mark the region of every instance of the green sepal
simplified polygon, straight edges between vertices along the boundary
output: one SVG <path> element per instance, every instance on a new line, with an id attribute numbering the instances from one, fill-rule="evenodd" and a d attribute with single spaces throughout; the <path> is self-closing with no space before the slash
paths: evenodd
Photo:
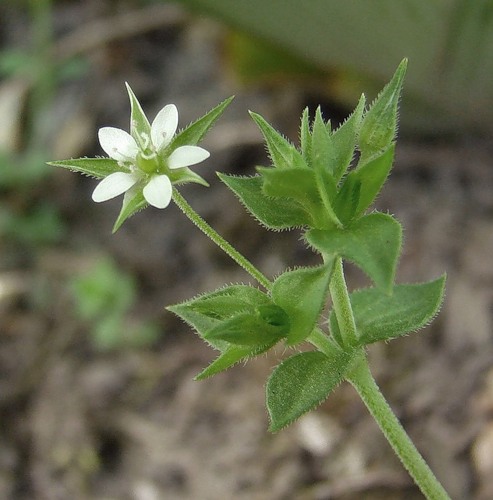
<path id="1" fill-rule="evenodd" d="M 296 345 L 308 337 L 317 323 L 321 312 L 326 303 L 334 263 L 334 259 L 329 259 L 324 265 L 310 268 L 305 267 L 285 272 L 276 279 L 272 287 L 272 298 L 275 304 L 281 307 L 287 314 L 290 320 L 290 328 L 287 338 L 287 345 Z"/>
<path id="2" fill-rule="evenodd" d="M 444 275 L 436 280 L 418 284 L 395 285 L 391 296 L 387 295 L 374 288 L 363 289 L 349 294 L 359 338 L 359 345 L 364 345 L 376 342 L 389 340 L 415 331 L 429 324 L 439 311 L 443 299 L 446 277 Z M 331 312 L 329 319 L 331 331 L 336 337 L 339 333 L 339 327 L 335 313 Z"/>
<path id="3" fill-rule="evenodd" d="M 243 345 L 253 347 L 258 347 L 270 343 L 278 341 L 288 333 L 289 329 L 289 317 L 280 307 L 273 304 L 268 304 L 255 308 L 254 312 L 245 312 L 237 314 L 229 319 L 221 322 L 205 333 L 204 338 L 207 340 L 222 340 L 237 345 Z"/>
<path id="4" fill-rule="evenodd" d="M 360 167 L 352 171 L 347 175 L 334 203 L 336 211 L 342 221 L 346 224 L 363 214 L 366 210 L 373 202 L 379 193 L 389 174 L 392 167 L 394 157 L 395 145 L 392 144 L 382 153 Z"/>
<path id="5" fill-rule="evenodd" d="M 168 147 L 170 151 L 172 151 L 181 146 L 188 145 L 197 145 L 212 126 L 214 123 L 222 114 L 234 98 L 234 95 L 221 103 L 206 114 L 188 126 L 177 134 L 173 139 L 171 143 Z"/>
<path id="6" fill-rule="evenodd" d="M 250 115 L 260 129 L 264 137 L 270 157 L 274 167 L 279 168 L 284 168 L 307 167 L 302 155 L 293 144 L 292 144 L 279 133 L 262 117 L 254 112 L 250 112 Z"/>
<path id="7" fill-rule="evenodd" d="M 330 133 L 323 120 L 320 107 L 318 107 L 315 114 L 312 129 L 311 154 L 311 164 L 314 170 L 324 170 L 329 171 L 332 175 L 334 168 L 334 147 Z"/>
<path id="8" fill-rule="evenodd" d="M 170 170 L 170 173 L 168 175 L 173 185 L 179 185 L 187 183 L 194 183 L 199 184 L 206 187 L 209 187 L 209 183 L 199 175 L 192 170 L 187 167 L 182 168 Z"/>
<path id="9" fill-rule="evenodd" d="M 109 158 L 80 158 L 78 159 L 64 160 L 48 162 L 49 165 L 63 168 L 97 178 L 103 178 L 115 172 L 122 172 L 129 173 L 128 169 L 119 165 L 117 161 Z"/>
<path id="10" fill-rule="evenodd" d="M 137 212 L 143 209 L 148 205 L 143 195 L 142 188 L 135 186 L 125 193 L 122 207 L 120 212 L 114 225 L 112 230 L 113 234 L 117 231 L 126 220 Z"/>
<path id="11" fill-rule="evenodd" d="M 271 423 L 269 428 L 270 432 L 276 432 L 288 425 L 305 413 L 321 404 L 345 377 L 348 370 L 358 357 L 359 351 L 347 352 L 341 350 L 333 353 L 330 357 L 319 351 L 306 352 L 292 356 L 276 367 L 268 380 L 266 390 L 266 403 Z"/>
<path id="12" fill-rule="evenodd" d="M 359 148 L 361 152 L 361 157 L 360 162 L 363 163 L 375 155 L 388 148 L 396 136 L 398 120 L 398 106 L 407 65 L 407 59 L 403 59 L 392 78 L 373 102 L 363 118 L 359 135 Z"/>
<path id="13" fill-rule="evenodd" d="M 195 380 L 203 380 L 229 368 L 241 361 L 249 359 L 265 352 L 271 348 L 277 341 L 272 341 L 272 343 L 255 347 L 230 344 L 223 350 L 217 358 L 195 377 Z"/>
<path id="14" fill-rule="evenodd" d="M 318 189 L 314 169 L 305 168 L 291 168 L 277 169 L 273 168 L 257 167 L 257 170 L 261 175 L 263 179 L 263 192 L 266 196 L 278 198 L 290 198 L 306 208 L 310 215 L 310 227 L 325 227 L 330 224 L 323 206 Z"/>
<path id="15" fill-rule="evenodd" d="M 372 279 L 376 286 L 386 293 L 391 294 L 398 259 L 401 247 L 402 231 L 401 225 L 390 215 L 379 213 L 372 213 L 361 218 L 343 229 L 336 228 L 328 230 L 322 230 L 314 229 L 307 232 L 305 238 L 309 244 L 324 255 L 341 256 L 355 263 Z"/>
<path id="16" fill-rule="evenodd" d="M 218 173 L 219 178 L 232 190 L 251 214 L 262 224 L 267 228 L 273 230 L 291 229 L 297 227 L 308 226 L 312 225 L 312 220 L 310 216 L 301 205 L 291 199 L 275 198 L 268 196 L 263 193 L 263 180 L 261 176 L 245 177 L 232 176 Z"/>
<path id="17" fill-rule="evenodd" d="M 129 97 L 131 105 L 130 130 L 130 133 L 138 145 L 142 144 L 143 138 L 142 134 L 146 134 L 148 138 L 150 136 L 151 126 L 138 100 L 130 87 L 128 83 L 125 83 Z"/>
<path id="18" fill-rule="evenodd" d="M 359 131 L 363 115 L 366 100 L 364 95 L 362 95 L 355 110 L 345 122 L 336 130 L 332 133 L 332 138 L 334 153 L 334 167 L 332 172 L 335 182 L 339 181 L 348 169 L 354 156 L 355 149 L 358 139 Z"/>

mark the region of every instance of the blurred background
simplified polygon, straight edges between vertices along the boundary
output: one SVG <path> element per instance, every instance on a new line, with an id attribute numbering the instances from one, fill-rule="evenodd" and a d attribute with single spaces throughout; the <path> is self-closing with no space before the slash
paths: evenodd
<path id="1" fill-rule="evenodd" d="M 291 500 L 421 498 L 351 387 L 343 384 L 321 407 L 277 435 L 268 434 L 264 395 L 265 378 L 287 352 L 280 349 L 204 382 L 191 380 L 216 354 L 163 307 L 225 284 L 251 281 L 171 205 L 165 212 L 150 208 L 128 220 L 115 236 L 110 233 L 122 199 L 97 205 L 90 199 L 96 180 L 46 166 L 45 161 L 103 154 L 97 141 L 97 128 L 108 125 L 128 130 L 129 104 L 124 82 L 129 82 L 151 120 L 165 104 L 176 103 L 183 127 L 234 93 L 237 98 L 202 143 L 212 157 L 198 167 L 212 187 L 189 185 L 180 190 L 195 209 L 269 277 L 288 267 L 319 262 L 301 243 L 297 232 L 269 233 L 255 223 L 216 176 L 216 171 L 252 176 L 255 165 L 268 165 L 261 136 L 246 111 L 257 111 L 296 143 L 301 110 L 321 105 L 325 118 L 339 124 L 355 106 L 362 91 L 370 100 L 389 79 L 403 56 L 409 58 L 395 168 L 376 206 L 395 215 L 405 226 L 405 243 L 398 275 L 399 282 L 417 282 L 448 272 L 447 299 L 437 320 L 424 332 L 369 349 L 370 365 L 392 407 L 453 498 L 493 499 L 493 140 L 493 2 L 489 0 L 334 1 L 186 0 L 179 2 L 133 0 L 2 0 L 0 10 L 0 499 L 225 499 Z M 364 276 L 348 265 L 350 288 L 367 285 Z"/>

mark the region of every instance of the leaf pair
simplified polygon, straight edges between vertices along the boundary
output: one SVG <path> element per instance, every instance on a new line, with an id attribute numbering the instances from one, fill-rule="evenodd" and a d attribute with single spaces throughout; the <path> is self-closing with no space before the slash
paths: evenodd
<path id="1" fill-rule="evenodd" d="M 266 401 L 271 422 L 270 429 L 275 433 L 324 401 L 340 382 L 344 380 L 352 367 L 364 358 L 364 346 L 373 342 L 389 340 L 417 330 L 429 323 L 437 313 L 442 302 L 445 282 L 445 276 L 427 283 L 395 286 L 390 296 L 372 288 L 351 293 L 350 297 L 359 337 L 358 345 L 346 350 L 333 349 L 326 353 L 315 351 L 306 352 L 289 357 L 275 368 L 268 381 L 266 389 Z M 329 319 L 331 331 L 335 337 L 340 335 L 336 315 L 332 312 Z"/>
<path id="2" fill-rule="evenodd" d="M 253 287 L 242 285 L 230 286 L 168 308 L 192 326 L 203 339 L 221 352 L 220 356 L 197 377 L 200 378 L 212 375 L 229 367 L 242 359 L 254 356 L 270 348 L 284 337 L 288 345 L 295 345 L 306 339 L 316 326 L 320 313 L 326 302 L 333 265 L 331 260 L 328 264 L 313 268 L 302 268 L 286 272 L 277 278 L 273 284 L 270 296 Z"/>

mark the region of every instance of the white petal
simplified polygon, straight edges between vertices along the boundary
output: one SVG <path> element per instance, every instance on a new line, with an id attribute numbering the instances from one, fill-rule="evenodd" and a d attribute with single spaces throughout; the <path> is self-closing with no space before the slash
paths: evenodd
<path id="1" fill-rule="evenodd" d="M 138 180 L 133 174 L 121 172 L 115 172 L 103 179 L 97 186 L 92 195 L 92 199 L 96 202 L 102 202 L 113 198 L 125 192 L 133 186 Z"/>
<path id="2" fill-rule="evenodd" d="M 168 167 L 172 169 L 180 168 L 193 165 L 203 161 L 209 157 L 210 153 L 206 150 L 200 147 L 196 146 L 181 146 L 172 152 L 168 159 Z"/>
<path id="3" fill-rule="evenodd" d="M 157 115 L 151 125 L 151 139 L 154 146 L 158 151 L 169 144 L 175 134 L 178 124 L 178 111 L 175 105 L 171 104 L 164 107 Z"/>
<path id="4" fill-rule="evenodd" d="M 135 141 L 131 135 L 120 129 L 112 127 L 104 127 L 99 130 L 98 135 L 102 149 L 113 159 L 119 161 L 127 161 L 135 159 L 139 151 L 139 149 Z"/>
<path id="5" fill-rule="evenodd" d="M 144 197 L 149 204 L 157 208 L 166 208 L 170 203 L 172 195 L 172 187 L 170 179 L 165 175 L 158 175 L 152 177 L 143 190 Z"/>

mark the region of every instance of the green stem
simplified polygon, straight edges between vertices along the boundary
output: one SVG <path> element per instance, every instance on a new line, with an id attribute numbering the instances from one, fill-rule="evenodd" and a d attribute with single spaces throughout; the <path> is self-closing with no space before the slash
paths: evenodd
<path id="1" fill-rule="evenodd" d="M 173 186 L 173 200 L 186 216 L 208 237 L 217 245 L 239 265 L 246 271 L 266 289 L 269 291 L 272 285 L 269 279 L 265 276 L 249 261 L 221 236 L 203 219 L 198 215 L 178 191 Z"/>
<path id="2" fill-rule="evenodd" d="M 342 340 L 345 346 L 353 346 L 357 344 L 358 338 L 355 321 L 350 301 L 343 270 L 342 257 L 337 257 L 334 267 L 333 273 L 329 287 L 335 313 L 337 318 Z"/>
<path id="3" fill-rule="evenodd" d="M 370 372 L 367 361 L 364 357 L 352 370 L 346 378 L 353 385 L 404 466 L 427 499 L 434 500 L 445 500 L 450 498 L 429 467 L 405 431 L 385 399 Z"/>

